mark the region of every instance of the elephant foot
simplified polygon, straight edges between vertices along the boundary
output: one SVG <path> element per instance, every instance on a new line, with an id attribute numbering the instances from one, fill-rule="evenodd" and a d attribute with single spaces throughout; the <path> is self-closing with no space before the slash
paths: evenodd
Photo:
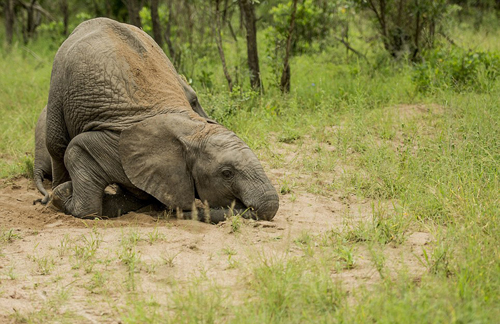
<path id="1" fill-rule="evenodd" d="M 51 201 L 53 206 L 66 213 L 68 213 L 66 207 L 69 201 L 71 200 L 73 192 L 73 188 L 71 180 L 66 182 L 58 186 L 53 190 L 52 197 Z"/>

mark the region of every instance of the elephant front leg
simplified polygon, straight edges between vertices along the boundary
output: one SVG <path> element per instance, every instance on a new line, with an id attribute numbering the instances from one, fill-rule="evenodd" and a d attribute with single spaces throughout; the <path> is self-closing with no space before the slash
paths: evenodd
<path id="1" fill-rule="evenodd" d="M 52 171 L 52 187 L 53 189 L 66 182 L 71 180 L 67 169 L 64 162 L 65 153 L 70 142 L 70 139 L 62 111 L 62 103 L 59 96 L 53 96 L 52 101 L 50 98 L 47 106 L 47 110 L 45 132 L 39 132 L 39 135 L 45 133 L 45 139 L 39 139 L 45 142 L 39 143 L 42 153 L 46 147 L 51 159 Z M 34 155 L 38 155 L 36 151 Z"/>

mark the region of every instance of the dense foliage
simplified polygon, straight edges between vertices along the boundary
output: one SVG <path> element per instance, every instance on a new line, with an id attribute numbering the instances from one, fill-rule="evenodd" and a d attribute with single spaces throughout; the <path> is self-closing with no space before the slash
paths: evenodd
<path id="1" fill-rule="evenodd" d="M 2 0 L 2 11 L 5 28 L 5 39 L 2 43 L 20 42 L 27 44 L 41 37 L 52 39 L 51 46 L 55 49 L 80 22 L 93 17 L 104 16 L 135 24 L 151 35 L 164 49 L 179 70 L 196 86 L 212 88 L 215 70 L 205 67 L 220 65 L 218 52 L 228 52 L 224 69 L 238 90 L 248 85 L 259 71 L 254 71 L 260 59 L 263 70 L 271 70 L 271 75 L 262 74 L 267 80 L 266 87 L 278 86 L 284 67 L 283 58 L 290 56 L 328 52 L 334 49 L 344 48 L 347 56 L 368 61 L 372 66 L 378 66 L 382 53 L 397 60 L 410 60 L 417 64 L 416 75 L 414 79 L 419 89 L 426 90 L 429 84 L 439 82 L 470 83 L 484 67 L 489 78 L 494 78 L 497 65 L 492 53 L 477 53 L 474 49 L 464 48 L 454 40 L 452 21 L 472 18 L 474 26 L 491 18 L 499 8 L 498 1 L 488 0 L 483 1 L 371 0 L 306 0 L 297 2 L 296 14 L 292 15 L 293 0 L 272 1 L 234 0 L 217 1 L 197 0 L 184 1 L 176 0 L 163 1 L 139 0 L 92 0 L 84 1 L 64 0 L 54 1 L 42 0 L 26 2 L 10 0 Z M 259 32 L 258 44 L 250 44 L 245 16 L 244 7 L 256 12 L 256 27 Z M 259 48 L 260 57 L 253 57 L 254 65 L 247 65 L 245 46 Z M 450 55 L 455 63 L 441 63 L 441 58 Z M 450 42 L 457 48 L 449 52 L 443 46 Z M 217 36 L 221 39 L 223 46 L 218 50 L 216 44 Z M 291 48 L 287 49 L 287 38 L 291 38 Z"/>

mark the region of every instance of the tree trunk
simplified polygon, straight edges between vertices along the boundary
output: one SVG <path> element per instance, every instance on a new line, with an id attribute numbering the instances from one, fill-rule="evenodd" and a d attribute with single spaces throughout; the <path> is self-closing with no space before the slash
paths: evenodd
<path id="1" fill-rule="evenodd" d="M 29 40 L 33 37 L 35 29 L 36 29 L 37 25 L 34 18 L 35 18 L 34 13 L 36 0 L 32 0 L 29 2 L 18 1 L 18 5 L 19 3 L 26 11 L 26 16 L 22 15 L 21 14 L 22 20 L 22 31 L 24 44 L 27 44 Z M 24 22 L 24 17 L 26 17 L 26 21 Z M 15 12 L 14 14 L 14 19 L 15 17 Z"/>
<path id="2" fill-rule="evenodd" d="M 32 39 L 34 32 L 35 28 L 34 13 L 34 7 L 36 0 L 31 0 L 31 1 L 26 8 L 27 12 L 27 19 L 26 32 L 27 38 L 25 39 L 25 43 L 27 43 L 29 39 Z"/>
<path id="3" fill-rule="evenodd" d="M 151 17 L 152 21 L 153 37 L 157 44 L 161 47 L 163 47 L 163 41 L 161 27 L 160 20 L 158 12 L 158 0 L 151 0 Z"/>
<path id="4" fill-rule="evenodd" d="M 417 10 L 416 19 L 416 23 L 414 41 L 414 48 L 412 57 L 412 61 L 415 62 L 417 61 L 420 54 L 420 45 L 419 41 L 421 30 L 421 15 L 420 10 L 418 7 L 419 4 L 417 0 L 416 4 L 418 9 Z"/>
<path id="5" fill-rule="evenodd" d="M 178 69 L 180 66 L 180 62 L 178 62 L 178 58 L 176 54 L 177 54 L 174 47 L 171 37 L 172 14 L 172 0 L 168 0 L 168 16 L 166 28 L 165 33 L 165 39 L 168 49 L 171 61 Z"/>
<path id="6" fill-rule="evenodd" d="M 126 4 L 128 12 L 129 18 L 129 23 L 136 26 L 142 29 L 142 25 L 139 13 L 142 8 L 142 1 L 138 0 L 127 0 Z"/>
<path id="7" fill-rule="evenodd" d="M 240 7 L 242 14 L 244 18 L 244 23 L 246 30 L 247 47 L 248 65 L 250 72 L 250 80 L 252 88 L 256 90 L 262 91 L 259 63 L 257 43 L 256 16 L 255 18 L 254 6 L 252 0 L 239 0 Z"/>
<path id="8" fill-rule="evenodd" d="M 67 0 L 61 0 L 60 3 L 60 9 L 63 16 L 63 24 L 64 28 L 63 32 L 64 36 L 67 36 L 68 34 L 69 13 L 69 9 Z"/>
<path id="9" fill-rule="evenodd" d="M 98 0 L 92 0 L 93 7 L 94 11 L 94 17 L 98 17 L 102 16 L 102 11 L 99 5 Z M 107 4 L 110 1 L 106 1 Z M 128 6 L 128 5 L 126 2 L 125 4 Z M 123 3 L 124 0 L 122 0 Z"/>
<path id="10" fill-rule="evenodd" d="M 36 0 L 31 0 L 28 2 L 24 2 L 20 0 L 16 2 L 26 10 L 27 16 L 21 15 L 22 19 L 21 25 L 23 26 L 22 30 L 23 34 L 23 39 L 25 44 L 34 36 L 36 29 L 41 23 L 41 15 L 47 16 L 46 17 L 51 20 L 55 20 L 54 19 L 51 14 L 38 4 Z M 15 18 L 15 13 L 13 13 L 13 18 Z M 27 20 L 24 23 L 24 18 Z"/>
<path id="11" fill-rule="evenodd" d="M 297 0 L 293 0 L 293 2 L 289 28 L 288 33 L 284 59 L 283 70 L 280 83 L 280 89 L 282 93 L 286 93 L 290 92 L 290 83 L 291 75 L 289 61 L 291 46 L 292 38 L 295 24 L 295 20 L 297 5 Z"/>
<path id="12" fill-rule="evenodd" d="M 191 48 L 193 48 L 193 39 L 195 23 L 192 18 L 193 18 L 193 15 L 191 11 L 191 7 L 189 3 L 189 1 L 183 1 L 186 12 L 187 30 L 188 34 L 189 46 Z M 172 1 L 174 0 L 169 0 Z"/>
<path id="13" fill-rule="evenodd" d="M 6 40 L 9 45 L 13 44 L 12 43 L 13 38 L 14 16 L 14 0 L 4 0 L 3 12 L 4 14 L 4 21 L 6 33 Z"/>
<path id="14" fill-rule="evenodd" d="M 233 89 L 233 82 L 228 70 L 225 59 L 224 51 L 222 45 L 222 36 L 221 32 L 222 26 L 222 19 L 219 8 L 220 0 L 215 0 L 215 21 L 216 19 L 215 26 L 215 37 L 216 43 L 221 60 L 224 73 L 228 83 L 228 88 L 231 93 Z"/>

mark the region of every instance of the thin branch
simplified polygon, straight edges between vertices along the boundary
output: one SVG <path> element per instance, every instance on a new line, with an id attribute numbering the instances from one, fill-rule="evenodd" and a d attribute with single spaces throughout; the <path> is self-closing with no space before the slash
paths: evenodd
<path id="1" fill-rule="evenodd" d="M 366 56 L 350 46 L 350 44 L 343 39 L 339 37 L 335 36 L 334 37 L 334 38 L 343 44 L 347 49 L 351 51 L 359 57 L 363 58 L 369 65 L 370 63 Z"/>
<path id="2" fill-rule="evenodd" d="M 49 20 L 56 21 L 56 20 L 51 14 L 38 4 L 35 4 L 33 8 L 41 13 L 49 19 Z"/>
<path id="3" fill-rule="evenodd" d="M 20 48 L 24 50 L 33 56 L 36 60 L 42 63 L 46 63 L 45 62 L 41 57 L 31 50 L 25 46 L 23 46 Z"/>
<path id="4" fill-rule="evenodd" d="M 230 20 L 228 20 L 227 23 L 228 26 L 230 31 L 231 35 L 236 43 L 238 42 L 238 41 L 237 37 L 233 28 Z"/>
<path id="5" fill-rule="evenodd" d="M 441 31 L 438 33 L 447 41 L 452 45 L 457 47 L 462 48 L 457 44 L 456 43 L 456 42 L 443 32 Z"/>

